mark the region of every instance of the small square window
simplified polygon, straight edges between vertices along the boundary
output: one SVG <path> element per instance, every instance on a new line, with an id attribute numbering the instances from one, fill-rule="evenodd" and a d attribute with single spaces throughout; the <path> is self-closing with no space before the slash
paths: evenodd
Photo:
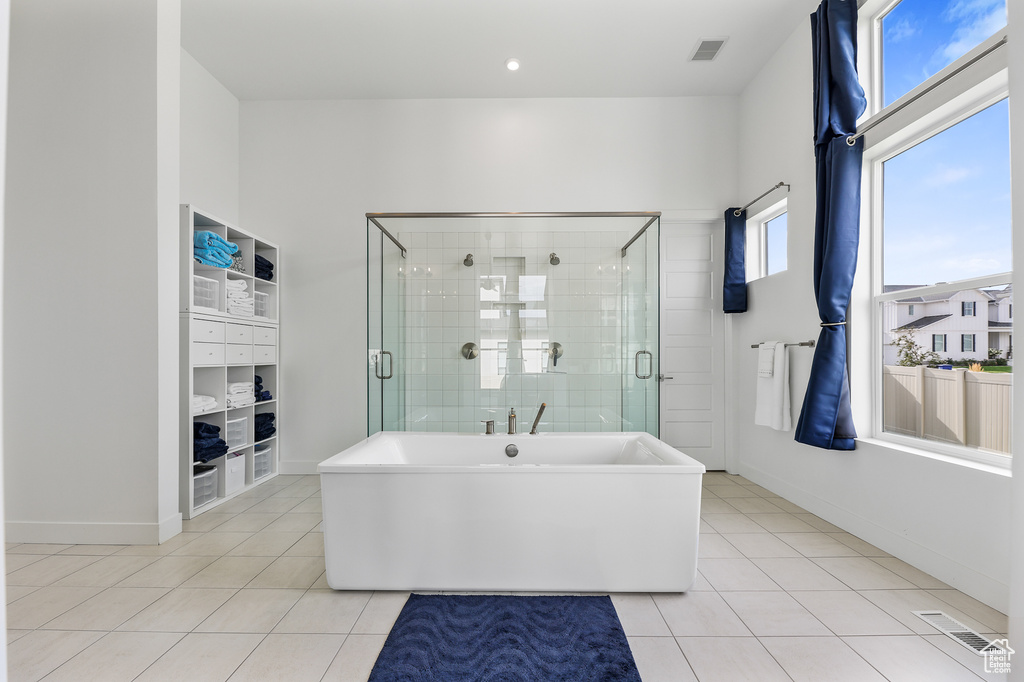
<path id="1" fill-rule="evenodd" d="M 909 304 L 908 307 L 908 315 L 912 317 L 915 313 L 915 308 L 914 304 Z"/>
<path id="2" fill-rule="evenodd" d="M 963 301 L 961 307 L 961 316 L 975 316 L 975 301 Z"/>
<path id="3" fill-rule="evenodd" d="M 932 350 L 935 352 L 946 352 L 946 335 L 942 334 L 932 334 Z"/>
<path id="4" fill-rule="evenodd" d="M 746 248 L 746 275 L 749 282 L 787 270 L 788 217 L 785 199 L 747 219 Z"/>

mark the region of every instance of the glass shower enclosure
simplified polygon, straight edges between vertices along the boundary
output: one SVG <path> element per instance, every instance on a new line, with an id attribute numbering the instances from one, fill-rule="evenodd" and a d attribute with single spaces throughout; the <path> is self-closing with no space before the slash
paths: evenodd
<path id="1" fill-rule="evenodd" d="M 658 437 L 659 319 L 659 212 L 626 213 L 531 213 L 367 214 L 367 350 L 368 436 L 379 431 L 433 431 L 483 433 L 489 420 L 497 433 L 507 432 L 509 411 L 515 409 L 519 433 L 528 432 L 542 403 L 546 405 L 538 431 L 645 431 Z"/>

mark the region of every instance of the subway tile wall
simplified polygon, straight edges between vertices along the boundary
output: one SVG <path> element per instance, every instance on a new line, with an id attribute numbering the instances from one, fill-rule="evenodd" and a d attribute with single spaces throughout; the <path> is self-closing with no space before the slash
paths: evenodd
<path id="1" fill-rule="evenodd" d="M 623 286 L 641 296 L 644 282 L 623 282 L 621 247 L 633 235 L 626 231 L 521 232 L 398 232 L 397 237 L 408 249 L 407 257 L 391 263 L 399 271 L 392 287 L 385 285 L 384 338 L 397 349 L 394 369 L 404 382 L 395 409 L 406 430 L 482 433 L 484 420 L 494 419 L 497 432 L 506 430 L 509 408 L 516 408 L 520 432 L 527 432 L 542 401 L 548 404 L 540 425 L 542 431 L 618 431 L 622 429 L 623 315 Z M 460 351 L 465 343 L 477 344 L 480 356 L 468 361 Z M 549 351 L 552 343 L 561 344 L 563 355 L 555 362 Z M 471 267 L 463 264 L 468 253 L 474 255 Z M 560 259 L 556 266 L 549 261 L 552 251 Z"/>

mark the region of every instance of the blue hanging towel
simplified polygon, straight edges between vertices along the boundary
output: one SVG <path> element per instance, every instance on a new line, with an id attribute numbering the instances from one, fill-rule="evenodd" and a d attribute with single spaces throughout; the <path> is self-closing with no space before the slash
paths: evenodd
<path id="1" fill-rule="evenodd" d="M 725 211 L 725 255 L 723 297 L 723 309 L 725 313 L 742 313 L 747 311 L 747 290 L 745 260 L 746 211 L 735 208 L 730 208 Z"/>

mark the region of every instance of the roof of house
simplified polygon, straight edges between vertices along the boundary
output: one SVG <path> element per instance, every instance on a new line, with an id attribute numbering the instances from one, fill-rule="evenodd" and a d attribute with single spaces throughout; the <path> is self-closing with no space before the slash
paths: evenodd
<path id="1" fill-rule="evenodd" d="M 909 330 L 920 329 L 946 318 L 951 317 L 951 314 L 944 314 L 940 315 L 936 315 L 924 316 L 895 329 L 894 331 Z"/>
<path id="2" fill-rule="evenodd" d="M 1012 322 L 990 321 L 988 325 L 990 329 L 994 328 L 1007 329 L 1012 329 L 1013 324 Z"/>

